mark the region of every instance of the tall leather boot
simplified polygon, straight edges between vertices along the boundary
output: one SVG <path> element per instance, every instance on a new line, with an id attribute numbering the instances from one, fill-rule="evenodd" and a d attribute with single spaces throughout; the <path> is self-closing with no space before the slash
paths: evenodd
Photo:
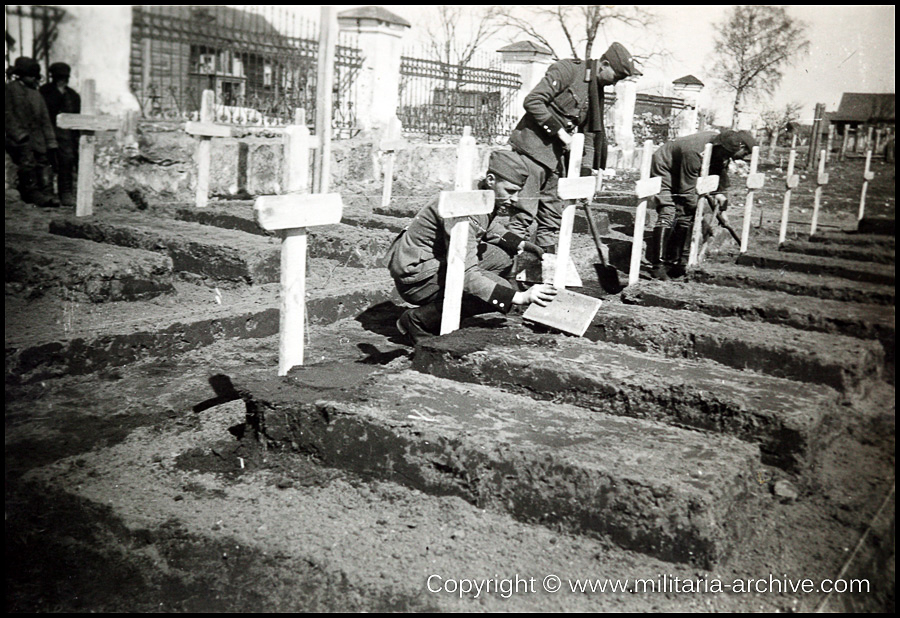
<path id="1" fill-rule="evenodd" d="M 438 301 L 421 306 L 406 310 L 400 317 L 396 324 L 398 330 L 414 345 L 425 338 L 439 335 L 442 315 L 442 306 Z"/>
<path id="2" fill-rule="evenodd" d="M 666 261 L 671 265 L 668 271 L 669 278 L 678 278 L 683 277 L 686 272 L 690 252 L 691 234 L 691 227 L 676 224 L 667 245 Z"/>
<path id="3" fill-rule="evenodd" d="M 665 263 L 664 258 L 668 241 L 671 234 L 671 228 L 667 227 L 655 227 L 653 230 L 653 236 L 647 250 L 647 259 L 651 266 L 651 276 L 655 279 L 665 281 L 669 279 L 667 272 L 669 266 Z"/>
<path id="4" fill-rule="evenodd" d="M 58 193 L 61 204 L 66 207 L 74 207 L 76 204 L 76 198 L 74 188 L 74 174 L 73 166 L 67 161 L 61 161 L 59 172 L 57 176 Z"/>

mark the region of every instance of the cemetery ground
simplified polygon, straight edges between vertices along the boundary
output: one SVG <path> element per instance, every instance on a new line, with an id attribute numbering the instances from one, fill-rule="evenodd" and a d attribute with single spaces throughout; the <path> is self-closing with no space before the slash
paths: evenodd
<path id="1" fill-rule="evenodd" d="M 461 330 L 411 349 L 398 340 L 394 324 L 402 309 L 381 257 L 393 237 L 441 187 L 426 183 L 395 188 L 392 206 L 380 207 L 380 182 L 344 181 L 337 186 L 346 204 L 342 223 L 309 232 L 307 364 L 277 378 L 279 242 L 254 225 L 251 201 L 212 199 L 206 209 L 118 186 L 96 194 L 93 217 L 28 207 L 6 192 L 6 503 L 7 609 L 13 611 L 392 611 L 741 611 L 892 610 L 894 603 L 894 236 L 854 233 L 863 163 L 861 158 L 830 164 L 818 230 L 824 242 L 806 242 L 816 174 L 803 172 L 791 207 L 790 251 L 776 250 L 785 178 L 778 165 L 760 165 L 767 184 L 756 195 L 751 244 L 746 256 L 722 230 L 703 263 L 684 283 L 643 281 L 618 295 L 602 291 L 596 277 L 597 254 L 582 215 L 576 219 L 573 254 L 588 293 L 604 301 L 584 339 L 527 326 L 517 312 L 465 320 Z M 620 173 L 594 202 L 610 258 L 626 279 L 635 199 L 625 197 L 637 174 Z M 683 583 L 763 579 L 868 579 L 871 590 L 861 594 L 698 592 Z M 894 217 L 894 168 L 876 159 L 867 199 L 867 217 Z M 666 592 L 571 592 L 568 580 L 663 580 L 671 582 Z M 515 594 L 431 592 L 452 580 L 535 579 Z M 741 231 L 745 169 L 739 167 L 728 218 Z M 545 577 L 559 576 L 563 590 L 543 591 Z"/>

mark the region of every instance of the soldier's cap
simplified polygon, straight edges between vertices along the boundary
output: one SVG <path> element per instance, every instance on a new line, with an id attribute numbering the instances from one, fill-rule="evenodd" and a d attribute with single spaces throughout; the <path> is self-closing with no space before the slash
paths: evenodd
<path id="1" fill-rule="evenodd" d="M 16 59 L 13 68 L 13 74 L 25 77 L 40 77 L 40 64 L 32 58 L 23 56 Z"/>
<path id="2" fill-rule="evenodd" d="M 68 64 L 61 62 L 57 62 L 50 65 L 48 69 L 50 76 L 58 78 L 69 78 L 71 73 L 71 68 Z"/>
<path id="3" fill-rule="evenodd" d="M 520 154 L 513 151 L 494 151 L 490 157 L 487 171 L 520 187 L 524 185 L 528 177 L 528 169 Z"/>
<path id="4" fill-rule="evenodd" d="M 747 131 L 737 131 L 726 129 L 713 139 L 713 143 L 721 145 L 730 156 L 739 150 L 741 146 L 744 146 L 747 152 L 752 152 L 753 147 L 759 145 L 752 134 Z"/>
<path id="5" fill-rule="evenodd" d="M 635 66 L 633 57 L 627 49 L 620 43 L 614 41 L 601 58 L 608 61 L 619 79 L 623 79 L 632 76 L 639 76 L 643 74 Z"/>

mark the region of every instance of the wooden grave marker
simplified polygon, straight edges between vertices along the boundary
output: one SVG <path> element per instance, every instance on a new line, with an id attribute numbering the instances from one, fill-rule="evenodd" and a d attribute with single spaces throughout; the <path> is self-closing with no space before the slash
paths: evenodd
<path id="1" fill-rule="evenodd" d="M 825 171 L 825 152 L 823 149 L 820 153 L 818 165 L 817 184 L 814 195 L 814 207 L 810 229 L 810 236 L 815 235 L 818 223 L 818 219 L 820 207 L 822 191 L 824 186 L 828 184 L 829 176 Z"/>
<path id="2" fill-rule="evenodd" d="M 635 285 L 639 279 L 641 258 L 643 251 L 644 232 L 648 202 L 646 198 L 656 195 L 661 191 L 661 177 L 649 178 L 653 152 L 653 140 L 645 140 L 643 148 L 641 167 L 641 178 L 635 184 L 635 193 L 640 202 L 637 208 L 635 219 L 628 285 Z"/>
<path id="3" fill-rule="evenodd" d="M 93 79 L 85 79 L 81 90 L 82 110 L 80 114 L 60 113 L 57 117 L 57 127 L 82 131 L 79 139 L 78 168 L 75 213 L 77 217 L 89 216 L 93 214 L 93 187 L 95 156 L 95 132 L 119 130 L 122 121 L 121 117 L 97 114 L 96 104 L 95 83 Z"/>
<path id="4" fill-rule="evenodd" d="M 278 376 L 285 376 L 294 365 L 303 365 L 305 341 L 304 337 L 306 317 L 305 306 L 307 237 L 306 228 L 339 223 L 342 216 L 342 200 L 340 194 L 306 194 L 309 178 L 309 134 L 304 123 L 299 130 L 285 133 L 287 152 L 300 161 L 285 162 L 289 171 L 286 187 L 290 193 L 276 196 L 260 196 L 255 203 L 255 219 L 262 229 L 272 231 L 279 230 L 283 232 L 281 252 L 281 296 Z"/>
<path id="5" fill-rule="evenodd" d="M 185 131 L 198 139 L 196 155 L 198 168 L 195 205 L 199 208 L 206 207 L 208 202 L 211 152 L 211 138 L 216 137 L 230 137 L 232 132 L 230 127 L 214 124 L 215 112 L 215 93 L 211 90 L 203 90 L 199 122 L 187 121 Z"/>
<path id="6" fill-rule="evenodd" d="M 401 149 L 405 143 L 402 137 L 402 125 L 397 117 L 393 116 L 390 121 L 384 136 L 379 145 L 379 149 L 383 154 L 383 188 L 381 206 L 386 207 L 390 204 L 392 193 L 392 186 L 396 151 Z"/>
<path id="7" fill-rule="evenodd" d="M 874 172 L 870 171 L 871 160 L 873 152 L 870 148 L 866 154 L 865 170 L 863 176 L 863 181 L 860 198 L 860 202 L 858 214 L 858 220 L 862 220 L 864 218 L 865 208 L 865 203 L 868 184 L 869 181 L 874 179 Z"/>
<path id="8" fill-rule="evenodd" d="M 713 145 L 709 142 L 704 149 L 701 167 L 701 174 L 698 179 L 696 187 L 698 198 L 692 231 L 692 238 L 689 251 L 688 266 L 696 266 L 699 262 L 700 249 L 702 232 L 703 208 L 707 196 L 718 188 L 719 180 L 719 175 L 709 175 L 711 156 Z"/>
<path id="9" fill-rule="evenodd" d="M 754 196 L 755 191 L 763 187 L 765 179 L 765 175 L 761 173 L 757 173 L 759 154 L 759 146 L 754 146 L 752 150 L 749 174 L 746 183 L 748 190 L 745 203 L 745 208 L 740 247 L 740 252 L 745 253 L 748 248 Z"/>
<path id="10" fill-rule="evenodd" d="M 601 176 L 579 176 L 583 154 L 584 134 L 576 133 L 570 145 L 570 155 L 566 178 L 559 179 L 558 190 L 559 199 L 572 200 L 564 209 L 560 228 L 554 277 L 554 286 L 558 291 L 556 297 L 544 307 L 532 303 L 523 314 L 523 319 L 541 324 L 582 337 L 602 303 L 598 299 L 566 290 L 569 268 L 574 269 L 570 254 L 576 204 L 576 200 L 592 198 L 598 188 L 598 183 L 602 182 Z"/>
<path id="11" fill-rule="evenodd" d="M 785 180 L 786 188 L 783 205 L 779 236 L 779 245 L 785 241 L 787 228 L 789 217 L 789 212 L 792 190 L 798 186 L 799 182 L 799 175 L 794 174 L 795 163 L 796 159 L 796 151 L 792 148 L 790 152 L 786 176 Z"/>
<path id="12" fill-rule="evenodd" d="M 474 137 L 471 136 L 471 128 L 466 126 L 458 147 L 457 172 L 454 191 L 441 191 L 437 213 L 446 220 L 451 229 L 448 247 L 447 266 L 440 334 L 446 334 L 459 329 L 469 229 L 469 216 L 492 213 L 494 206 L 494 192 L 490 190 L 472 190 L 473 178 L 473 167 L 477 151 Z"/>

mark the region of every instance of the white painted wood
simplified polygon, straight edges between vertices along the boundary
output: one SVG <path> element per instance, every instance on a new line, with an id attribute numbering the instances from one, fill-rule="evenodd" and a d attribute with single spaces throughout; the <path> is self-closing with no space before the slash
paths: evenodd
<path id="1" fill-rule="evenodd" d="M 594 176 L 579 178 L 581 162 L 583 155 L 584 135 L 576 132 L 570 144 L 568 174 L 566 179 L 559 179 L 558 194 L 561 199 L 571 200 L 576 199 L 589 199 L 593 197 L 596 181 Z M 567 282 L 567 266 L 570 254 L 576 204 L 571 202 L 563 208 L 560 226 L 556 256 L 556 264 L 554 276 L 554 286 L 559 290 L 565 290 Z M 584 184 L 574 185 L 574 181 Z"/>
<path id="2" fill-rule="evenodd" d="M 858 220 L 864 219 L 866 197 L 868 182 L 874 178 L 874 174 L 870 171 L 870 167 L 872 154 L 871 148 L 866 154 L 865 170 L 864 171 L 858 214 Z"/>
<path id="3" fill-rule="evenodd" d="M 790 152 L 786 176 L 786 188 L 783 205 L 779 236 L 779 245 L 785 241 L 787 228 L 792 190 L 796 186 L 799 181 L 799 177 L 794 172 L 796 157 L 796 150 L 792 149 Z"/>
<path id="4" fill-rule="evenodd" d="M 567 178 L 576 178 L 580 176 L 580 171 L 582 166 L 585 137 L 584 133 L 575 133 L 572 138 L 569 148 L 570 153 L 567 170 Z M 576 198 L 561 198 L 564 199 L 578 199 Z"/>
<path id="5" fill-rule="evenodd" d="M 700 246 L 702 239 L 702 225 L 703 207 L 706 200 L 701 198 L 718 188 L 719 176 L 709 176 L 709 171 L 711 160 L 712 144 L 708 143 L 704 149 L 701 166 L 701 174 L 697 184 L 698 200 L 692 230 L 692 238 L 689 251 L 688 266 L 691 267 L 696 266 L 699 262 L 699 256 Z M 711 178 L 715 178 L 714 182 L 707 180 Z M 715 188 L 708 188 L 714 184 Z"/>
<path id="6" fill-rule="evenodd" d="M 320 12 L 320 30 L 318 42 L 317 66 L 316 111 L 315 131 L 320 143 L 316 159 L 316 175 L 315 184 L 317 193 L 327 193 L 330 186 L 331 149 L 334 73 L 334 61 L 338 30 L 335 6 L 322 5 Z"/>
<path id="7" fill-rule="evenodd" d="M 475 140 L 471 135 L 471 128 L 466 126 L 458 146 L 457 171 L 455 182 L 455 192 L 441 192 L 438 210 L 450 229 L 440 335 L 447 334 L 459 328 L 465 271 L 465 261 L 469 230 L 468 216 L 493 211 L 494 191 L 472 191 L 474 165 L 476 150 Z"/>
<path id="8" fill-rule="evenodd" d="M 210 137 L 202 135 L 198 137 L 197 152 L 197 159 L 198 169 L 195 204 L 199 208 L 206 207 L 208 203 L 209 183 L 211 156 L 211 144 Z M 200 113 L 200 125 L 211 125 L 214 119 L 215 93 L 211 90 L 203 90 Z"/>
<path id="9" fill-rule="evenodd" d="M 340 193 L 303 195 L 294 193 L 285 195 L 269 196 L 262 196 L 256 199 L 254 211 L 257 223 L 264 229 L 270 231 L 292 229 L 339 223 L 342 217 L 342 201 Z"/>
<path id="10" fill-rule="evenodd" d="M 817 185 L 814 195 L 814 207 L 810 229 L 810 237 L 816 234 L 817 226 L 823 187 L 828 181 L 828 174 L 825 173 L 825 151 L 822 149 L 819 159 Z"/>
<path id="11" fill-rule="evenodd" d="M 285 376 L 293 366 L 304 364 L 305 344 L 305 328 L 306 314 L 305 305 L 307 238 L 306 228 L 285 230 L 281 250 L 281 291 L 278 376 Z"/>
<path id="12" fill-rule="evenodd" d="M 382 207 L 386 207 L 390 204 L 392 195 L 392 187 L 394 170 L 395 154 L 393 150 L 384 153 L 384 162 L 382 167 L 383 177 L 383 187 L 381 203 Z"/>
<path id="13" fill-rule="evenodd" d="M 79 141 L 79 166 L 77 178 L 76 197 L 76 217 L 89 216 L 93 214 L 93 187 L 95 156 L 95 136 L 90 131 L 80 134 Z M 95 83 L 93 79 L 85 79 L 82 85 L 81 99 L 82 103 L 82 113 L 93 116 L 96 112 Z"/>
<path id="14" fill-rule="evenodd" d="M 211 123 L 188 121 L 185 125 L 185 132 L 198 137 L 231 137 L 232 133 L 231 127 Z"/>
<path id="15" fill-rule="evenodd" d="M 745 207 L 741 238 L 740 252 L 745 253 L 748 248 L 754 197 L 755 189 L 751 185 L 751 180 L 757 173 L 759 154 L 759 147 L 754 145 L 751 156 L 750 169 L 747 182 L 748 191 L 745 200 Z"/>
<path id="16" fill-rule="evenodd" d="M 638 206 L 635 217 L 629 273 L 628 286 L 635 285 L 639 279 L 641 257 L 643 253 L 644 230 L 646 223 L 646 215 L 648 203 L 644 198 L 659 194 L 661 187 L 661 177 L 650 178 L 653 149 L 652 140 L 646 140 L 642 150 L 641 173 L 641 179 L 636 182 L 635 191 L 638 198 L 642 200 Z"/>
<path id="17" fill-rule="evenodd" d="M 558 198 L 565 200 L 590 199 L 594 197 L 599 176 L 585 176 L 581 177 L 575 176 L 576 177 L 560 178 L 558 182 Z"/>
<path id="18" fill-rule="evenodd" d="M 285 128 L 284 133 L 284 183 L 285 191 L 289 193 L 309 191 L 310 148 L 309 143 L 310 134 L 306 123 L 295 124 Z"/>
<path id="19" fill-rule="evenodd" d="M 493 211 L 495 194 L 492 190 L 471 190 L 469 191 L 442 191 L 439 198 L 438 213 L 443 218 L 457 218 L 483 214 L 489 214 Z"/>
<path id="20" fill-rule="evenodd" d="M 457 191 L 470 191 L 473 186 L 474 171 L 473 169 L 477 154 L 477 148 L 475 139 L 471 134 L 471 127 L 466 126 L 463 131 L 463 135 L 459 142 L 458 149 L 457 165 L 454 190 Z"/>

